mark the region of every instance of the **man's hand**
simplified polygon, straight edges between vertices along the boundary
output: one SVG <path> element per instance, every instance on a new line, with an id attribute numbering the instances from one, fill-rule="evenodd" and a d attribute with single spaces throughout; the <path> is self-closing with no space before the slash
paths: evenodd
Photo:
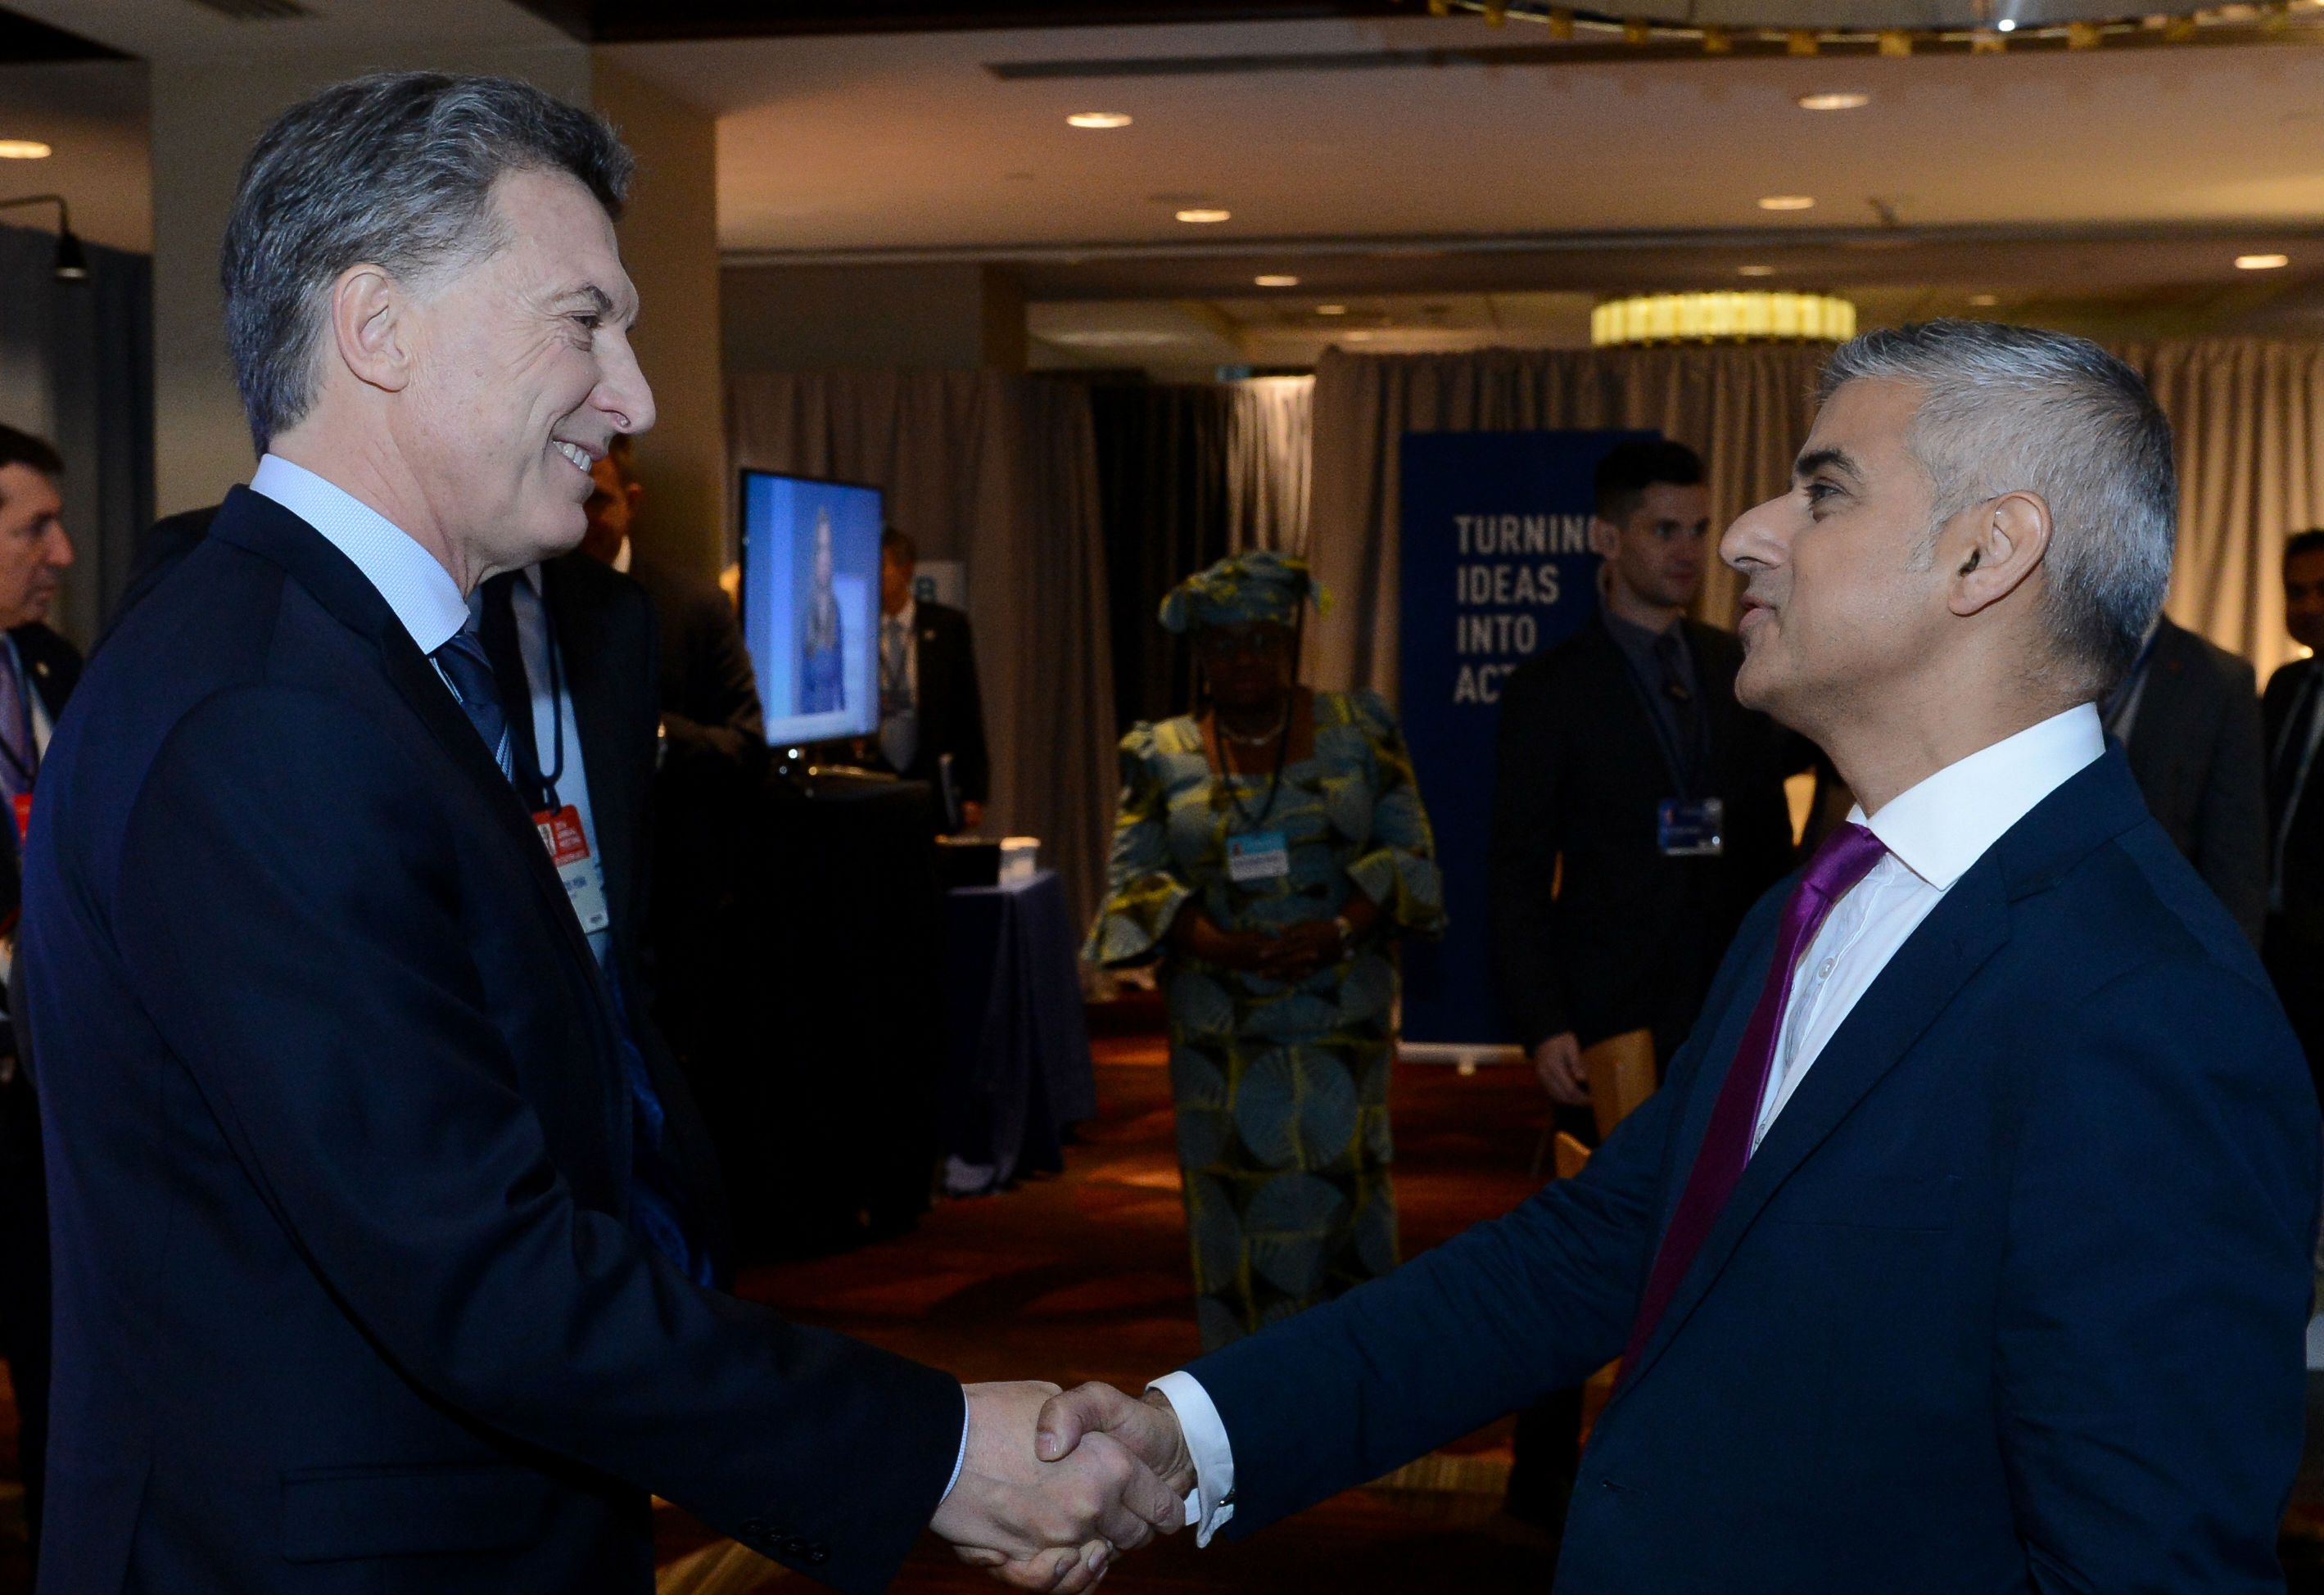
<path id="1" fill-rule="evenodd" d="M 985 811 L 983 803 L 971 799 L 964 799 L 962 804 L 962 819 L 964 829 L 971 832 L 978 831 L 982 825 Z"/>
<path id="2" fill-rule="evenodd" d="M 1340 958 L 1343 951 L 1342 940 L 1335 921 L 1301 923 L 1268 940 L 1255 972 L 1268 978 L 1294 984 Z"/>
<path id="3" fill-rule="evenodd" d="M 1100 1434 L 1069 1458 L 1061 1451 L 1051 1462 L 1036 1455 L 1036 1423 L 1045 1402 L 1059 1393 L 1055 1384 L 1027 1382 L 965 1386 L 969 1412 L 967 1449 L 959 1479 L 930 1523 L 964 1559 L 1018 1588 L 1074 1595 L 1093 1586 L 1116 1553 L 1142 1545 L 1157 1532 L 1173 1532 L 1183 1524 L 1182 1491 L 1173 1494 L 1124 1445 Z"/>
<path id="4" fill-rule="evenodd" d="M 1039 1412 L 1037 1452 L 1043 1459 L 1055 1462 L 1075 1453 L 1077 1449 L 1105 1439 L 1117 1443 L 1140 1461 L 1173 1496 L 1181 1499 L 1196 1486 L 1195 1468 L 1176 1412 L 1163 1395 L 1152 1390 L 1139 1401 L 1103 1383 L 1092 1382 L 1050 1398 Z"/>
<path id="5" fill-rule="evenodd" d="M 1579 1107 L 1590 1102 L 1586 1066 L 1574 1032 L 1567 1031 L 1544 1039 L 1533 1051 L 1533 1061 L 1538 1079 L 1551 1098 L 1563 1105 Z"/>

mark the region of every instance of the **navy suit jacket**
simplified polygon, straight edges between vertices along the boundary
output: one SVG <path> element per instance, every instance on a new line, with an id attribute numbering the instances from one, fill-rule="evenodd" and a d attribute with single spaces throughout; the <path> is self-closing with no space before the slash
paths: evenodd
<path id="1" fill-rule="evenodd" d="M 2281 1590 L 2275 1535 L 2302 1447 L 2302 1345 L 2319 1187 L 2319 1108 L 2299 1054 L 2247 940 L 2151 817 L 2117 751 L 2052 792 L 1959 880 L 1860 1000 L 1775 1122 L 1584 1452 L 1558 1568 L 1560 1594 L 1974 1595 L 2007 1590 Z M 1621 1126 L 1581 1174 L 1373 1284 L 1193 1364 L 1232 1440 L 1240 1534 L 1371 1477 L 1586 1375 L 1621 1352 L 1649 1267 L 1771 959 L 1782 888 L 1754 909 L 1663 1090 Z"/>
<path id="2" fill-rule="evenodd" d="M 650 1490 L 795 1567 L 850 1591 L 884 1586 L 934 1509 L 954 1462 L 963 1403 L 945 1375 L 690 1285 L 625 1226 L 630 1130 L 605 985 L 527 815 L 432 668 L 355 567 L 287 510 L 237 489 L 206 539 L 125 618 L 91 665 L 49 751 L 30 847 L 22 959 L 41 1090 L 55 1238 L 57 1355 L 42 1591 L 646 1591 L 651 1585 Z"/>

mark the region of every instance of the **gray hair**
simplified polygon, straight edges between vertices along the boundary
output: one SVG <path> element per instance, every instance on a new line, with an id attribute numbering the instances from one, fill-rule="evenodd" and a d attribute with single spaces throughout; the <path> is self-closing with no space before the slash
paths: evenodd
<path id="1" fill-rule="evenodd" d="M 225 235 L 221 269 L 229 351 L 257 449 L 303 418 L 315 397 L 317 338 L 324 318 L 323 296 L 346 268 L 369 262 L 408 281 L 488 255 L 503 245 L 489 198 L 495 180 L 512 171 L 562 171 L 574 177 L 617 219 L 633 171 L 632 158 L 608 124 L 528 84 L 506 78 L 406 72 L 374 75 L 335 85 L 283 113 L 261 137 L 244 169 Z"/>
<path id="2" fill-rule="evenodd" d="M 2166 595 L 2173 557 L 2178 495 L 2171 427 L 2141 378 L 2124 363 L 2089 340 L 2041 329 L 1962 319 L 1943 319 L 1866 333 L 1839 349 L 1821 374 L 1820 401 L 1850 381 L 1883 379 L 1910 383 L 1924 395 L 1908 433 L 1908 445 L 1934 485 L 1932 530 L 1979 502 L 2018 490 L 2037 493 L 2050 507 L 2053 525 L 2043 613 L 2056 660 L 2074 672 L 2077 687 L 2101 696 L 2128 674 Z"/>

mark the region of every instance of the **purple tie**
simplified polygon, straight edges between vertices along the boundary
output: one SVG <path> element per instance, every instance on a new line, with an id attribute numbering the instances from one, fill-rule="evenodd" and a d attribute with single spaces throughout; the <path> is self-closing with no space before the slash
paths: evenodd
<path id="1" fill-rule="evenodd" d="M 1774 958 L 1749 1022 L 1715 1104 L 1708 1129 L 1670 1225 L 1661 1241 L 1624 1355 L 1625 1375 L 1632 1368 L 1744 1170 L 1750 1151 L 1751 1133 L 1773 1063 L 1796 965 L 1835 903 L 1865 877 L 1886 851 L 1883 844 L 1866 827 L 1848 823 L 1833 833 L 1819 848 L 1784 908 Z"/>

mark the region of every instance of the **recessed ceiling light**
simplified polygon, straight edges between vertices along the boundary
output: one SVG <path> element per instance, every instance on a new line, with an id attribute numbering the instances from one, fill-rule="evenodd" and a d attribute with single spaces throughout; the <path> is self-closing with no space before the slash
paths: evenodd
<path id="1" fill-rule="evenodd" d="M 1257 275 L 1253 280 L 1256 286 L 1271 289 L 1285 289 L 1296 287 L 1301 281 L 1296 275 L 1275 273 Z"/>
<path id="2" fill-rule="evenodd" d="M 1066 119 L 1069 124 L 1076 128 L 1093 129 L 1112 129 L 1130 125 L 1134 118 L 1126 114 L 1108 112 L 1091 111 L 1070 115 Z"/>
<path id="3" fill-rule="evenodd" d="M 1749 278 L 1762 278 L 1773 275 L 1776 268 L 1767 264 L 1746 264 L 1737 268 L 1738 275 Z"/>
<path id="4" fill-rule="evenodd" d="M 1991 308 L 1998 305 L 1998 295 L 1987 292 L 1971 295 L 1968 301 L 1973 308 Z"/>
<path id="5" fill-rule="evenodd" d="M 1349 309 L 1345 304 L 1334 304 L 1316 305 L 1314 313 L 1323 316 L 1342 316 L 1347 314 Z"/>
<path id="6" fill-rule="evenodd" d="M 2236 256 L 2235 265 L 2240 270 L 2254 271 L 2278 269 L 2289 265 L 2289 256 L 2282 254 L 2255 254 Z"/>
<path id="7" fill-rule="evenodd" d="M 1201 207 L 1178 208 L 1175 218 L 1183 223 L 1201 225 L 1222 223 L 1231 219 L 1232 212 L 1222 208 Z"/>
<path id="8" fill-rule="evenodd" d="M 0 139 L 0 159 L 27 160 L 47 158 L 52 153 L 51 147 L 46 143 L 24 139 Z"/>
<path id="9" fill-rule="evenodd" d="M 1758 208 L 1769 211 L 1803 211 L 1813 207 L 1817 201 L 1812 197 L 1798 195 L 1775 195 L 1760 198 L 1757 202 Z"/>
<path id="10" fill-rule="evenodd" d="M 2005 34 L 2014 32 L 2019 25 L 2015 19 L 2004 17 L 1997 22 L 1996 25 L 1997 31 Z"/>
<path id="11" fill-rule="evenodd" d="M 1803 109 L 1812 111 L 1841 111 L 1859 108 L 1868 104 L 1870 97 L 1862 92 L 1841 91 L 1809 94 L 1799 97 L 1795 103 Z"/>

